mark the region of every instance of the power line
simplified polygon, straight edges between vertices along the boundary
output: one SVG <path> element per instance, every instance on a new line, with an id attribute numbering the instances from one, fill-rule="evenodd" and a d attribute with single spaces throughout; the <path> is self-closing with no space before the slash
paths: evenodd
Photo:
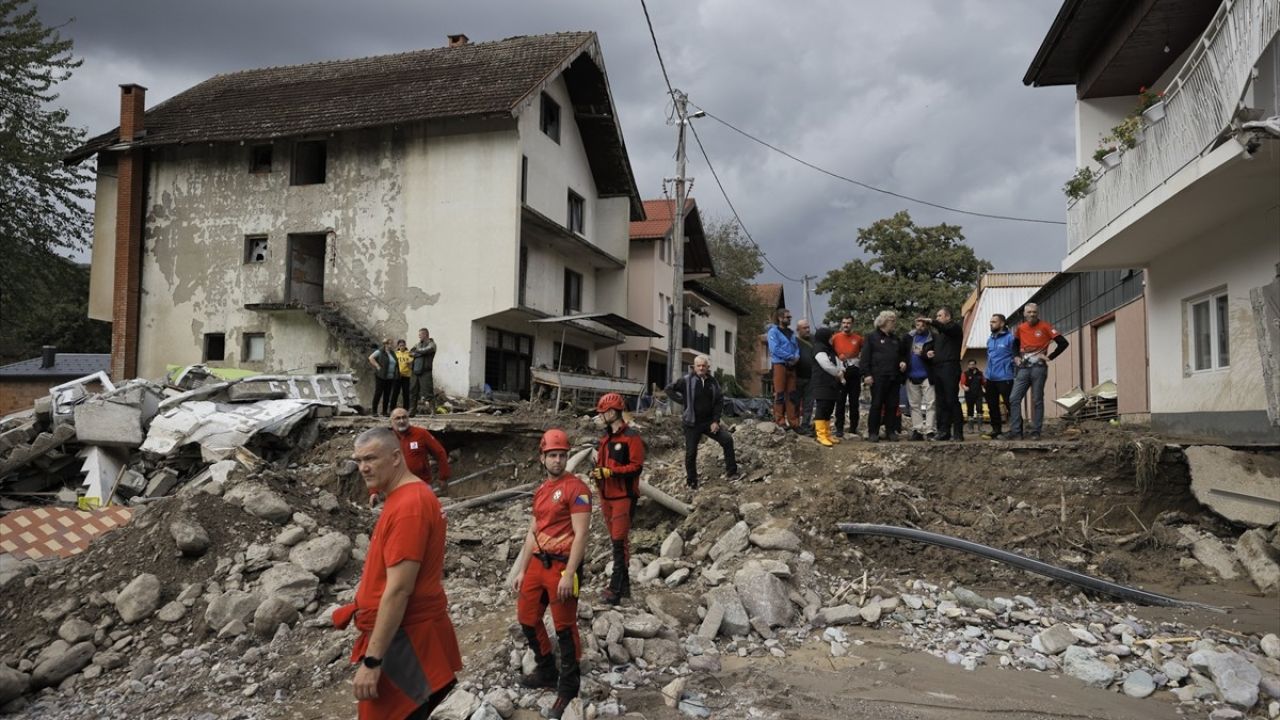
<path id="1" fill-rule="evenodd" d="M 727 121 L 702 108 L 695 103 L 691 103 L 708 117 L 747 138 L 792 160 L 814 170 L 834 178 L 869 190 L 912 202 L 947 211 L 966 215 L 998 220 L 1057 225 L 1066 225 L 1065 221 L 1061 221 L 1003 215 L 971 211 L 944 205 L 884 189 L 840 174 L 811 163 L 735 126 Z"/>
<path id="2" fill-rule="evenodd" d="M 779 275 L 790 282 L 803 282 L 785 274 L 772 263 L 763 249 L 750 234 L 729 197 L 699 137 L 695 125 L 689 123 L 700 151 L 725 201 L 742 231 L 749 241 L 760 252 L 761 258 Z M 646 0 L 640 0 L 653 45 L 669 95 L 675 100 L 675 92 L 669 77 L 647 6 Z M 677 122 L 685 122 L 684 118 L 677 118 Z"/>
<path id="3" fill-rule="evenodd" d="M 689 127 L 692 129 L 695 141 L 725 201 L 739 226 L 748 240 L 760 253 L 762 259 L 779 275 L 789 281 L 799 283 L 803 280 L 788 276 L 770 261 L 766 253 L 754 239 L 747 229 L 725 189 L 703 145 L 695 125 L 691 123 Z"/>

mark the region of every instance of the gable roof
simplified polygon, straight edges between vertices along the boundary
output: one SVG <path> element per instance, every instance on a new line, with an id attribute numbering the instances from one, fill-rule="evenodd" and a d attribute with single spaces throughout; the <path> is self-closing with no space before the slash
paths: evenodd
<path id="1" fill-rule="evenodd" d="M 630 196 L 633 219 L 643 219 L 643 210 L 609 89 L 598 38 L 594 32 L 565 32 L 362 58 L 247 70 L 214 76 L 151 108 L 145 115 L 145 132 L 131 144 L 144 147 L 191 143 L 273 139 L 442 119 L 515 117 L 529 106 L 546 84 L 562 73 L 573 101 L 573 108 L 600 197 Z M 118 144 L 119 128 L 94 137 L 63 159 L 71 164 Z"/>
<path id="2" fill-rule="evenodd" d="M 53 367 L 42 367 L 42 358 L 38 357 L 6 365 L 0 367 L 0 380 L 76 378 L 102 371 L 110 372 L 110 354 L 78 353 L 57 353 Z"/>
<path id="3" fill-rule="evenodd" d="M 685 208 L 685 252 L 684 265 L 685 275 L 702 274 L 715 275 L 714 265 L 706 239 L 705 232 L 695 199 L 687 198 Z M 657 240 L 667 238 L 673 229 L 675 204 L 674 200 L 669 199 L 643 200 L 645 220 L 630 222 L 630 240 Z"/>
<path id="4" fill-rule="evenodd" d="M 687 280 L 684 284 L 685 288 L 701 295 L 707 299 L 716 303 L 722 306 L 739 317 L 744 317 L 750 314 L 749 310 L 703 283 L 697 280 Z"/>
<path id="5" fill-rule="evenodd" d="M 760 301 L 772 310 L 785 307 L 785 296 L 783 284 L 777 283 L 767 283 L 765 284 L 757 284 L 752 286 Z"/>

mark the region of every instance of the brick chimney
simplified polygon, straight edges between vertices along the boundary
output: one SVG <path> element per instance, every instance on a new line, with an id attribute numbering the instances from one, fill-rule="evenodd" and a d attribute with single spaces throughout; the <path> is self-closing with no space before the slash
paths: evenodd
<path id="1" fill-rule="evenodd" d="M 453 48 L 463 46 L 469 44 L 469 39 L 467 35 L 463 34 L 451 34 L 447 36 L 448 40 L 447 47 Z"/>
<path id="2" fill-rule="evenodd" d="M 40 364 L 41 369 L 47 369 L 52 368 L 56 365 L 57 350 L 56 346 L 48 345 L 42 346 L 41 365 Z"/>
<path id="3" fill-rule="evenodd" d="M 145 158 L 143 149 L 127 147 L 119 152 L 117 174 L 117 195 L 112 323 L 111 376 L 117 380 L 133 379 L 137 374 L 137 362 L 141 268 L 142 258 L 141 250 L 145 173 Z M 145 127 L 145 87 L 134 84 L 125 84 L 121 86 L 120 125 L 120 143 L 130 144 L 143 134 Z"/>

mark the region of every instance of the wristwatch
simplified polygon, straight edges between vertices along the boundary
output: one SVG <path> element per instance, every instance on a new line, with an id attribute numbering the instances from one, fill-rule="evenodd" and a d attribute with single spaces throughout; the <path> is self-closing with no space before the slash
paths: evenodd
<path id="1" fill-rule="evenodd" d="M 371 669 L 377 669 L 381 667 L 382 659 L 366 655 L 361 657 L 360 661 L 364 667 Z"/>

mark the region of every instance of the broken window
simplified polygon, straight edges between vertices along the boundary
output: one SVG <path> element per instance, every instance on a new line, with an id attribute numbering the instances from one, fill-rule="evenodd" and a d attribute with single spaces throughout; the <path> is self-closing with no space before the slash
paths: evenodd
<path id="1" fill-rule="evenodd" d="M 545 134 L 557 143 L 560 143 L 560 106 L 544 92 L 541 96 L 540 129 Z"/>
<path id="2" fill-rule="evenodd" d="M 486 334 L 484 381 L 493 391 L 513 393 L 524 399 L 529 398 L 533 340 L 531 336 L 516 334 L 488 327 Z"/>
<path id="3" fill-rule="evenodd" d="M 268 239 L 266 235 L 246 235 L 244 243 L 244 261 L 246 264 L 253 263 L 261 263 L 267 261 L 268 243 Z"/>
<path id="4" fill-rule="evenodd" d="M 563 313 L 567 315 L 582 311 L 582 294 L 583 278 L 581 274 L 566 268 L 564 274 L 564 304 Z"/>
<path id="5" fill-rule="evenodd" d="M 294 146 L 291 180 L 291 185 L 323 184 L 326 180 L 326 141 L 298 141 Z"/>
<path id="6" fill-rule="evenodd" d="M 265 355 L 266 339 L 264 333 L 245 333 L 244 340 L 243 360 L 247 362 L 261 362 L 265 360 Z"/>
<path id="7" fill-rule="evenodd" d="M 206 333 L 204 336 L 204 343 L 202 360 L 205 362 L 225 360 L 225 333 Z"/>
<path id="8" fill-rule="evenodd" d="M 1230 365 L 1229 346 L 1228 295 L 1224 292 L 1217 292 L 1187 302 L 1188 344 L 1190 351 L 1190 369 L 1195 372 L 1226 368 Z"/>
<path id="9" fill-rule="evenodd" d="M 250 168 L 250 172 L 254 174 L 263 174 L 272 172 L 273 149 L 273 145 L 258 145 L 252 146 L 250 151 L 251 157 Z"/>
<path id="10" fill-rule="evenodd" d="M 589 354 L 586 349 L 571 345 L 555 342 L 553 350 L 558 368 L 566 370 L 585 369 L 590 369 Z"/>
<path id="11" fill-rule="evenodd" d="M 327 363 L 323 364 L 317 364 L 315 367 L 316 374 L 336 374 L 340 373 L 340 366 L 335 363 Z"/>
<path id="12" fill-rule="evenodd" d="M 584 235 L 585 221 L 585 204 L 583 198 L 571 190 L 568 190 L 568 212 L 567 227 L 569 231 L 580 235 Z"/>

